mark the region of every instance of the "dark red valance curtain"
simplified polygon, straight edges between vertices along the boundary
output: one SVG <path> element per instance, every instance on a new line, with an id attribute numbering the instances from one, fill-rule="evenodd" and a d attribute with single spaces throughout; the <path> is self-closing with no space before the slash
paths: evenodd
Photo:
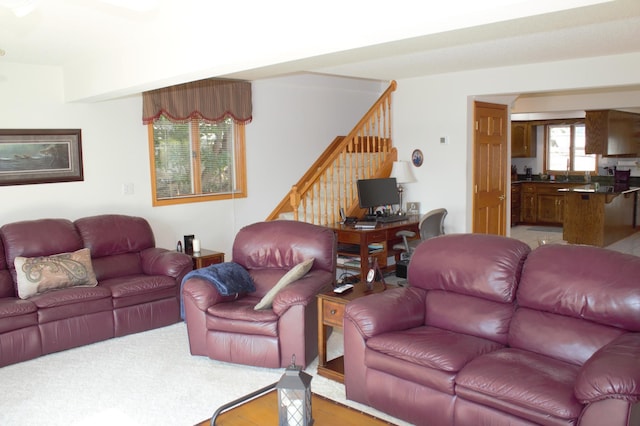
<path id="1" fill-rule="evenodd" d="M 237 123 L 248 124 L 252 119 L 251 83 L 243 81 L 208 79 L 149 91 L 143 93 L 143 124 L 149 124 L 159 119 L 161 115 L 174 122 L 187 122 L 193 119 L 199 119 L 209 123 L 215 123 L 230 117 Z"/>

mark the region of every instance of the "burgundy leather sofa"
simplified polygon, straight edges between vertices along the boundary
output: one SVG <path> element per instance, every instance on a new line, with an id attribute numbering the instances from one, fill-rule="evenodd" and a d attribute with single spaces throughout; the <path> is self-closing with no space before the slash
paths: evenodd
<path id="1" fill-rule="evenodd" d="M 231 261 L 240 265 L 248 271 L 255 285 L 256 291 L 234 297 L 222 296 L 215 286 L 203 278 L 195 277 L 185 279 L 182 290 L 191 355 L 203 355 L 215 360 L 271 368 L 285 367 L 291 364 L 293 354 L 297 365 L 306 366 L 318 355 L 318 315 L 316 295 L 323 290 L 328 290 L 335 280 L 336 264 L 336 237 L 334 232 L 328 228 L 302 222 L 280 220 L 251 224 L 241 229 L 234 240 Z M 314 259 L 311 269 L 301 278 L 293 282 L 278 292 L 270 309 L 257 310 L 253 309 L 265 294 L 293 267 L 310 258 Z"/>
<path id="2" fill-rule="evenodd" d="M 101 215 L 79 219 L 74 222 L 66 219 L 44 219 L 16 222 L 0 227 L 0 367 L 43 355 L 115 337 L 172 324 L 179 321 L 179 288 L 182 277 L 192 269 L 192 260 L 187 255 L 155 247 L 155 239 L 148 223 L 144 218 L 120 215 Z M 77 287 L 52 290 L 24 299 L 18 297 L 14 261 L 17 256 L 32 258 L 73 252 L 83 248 L 90 248 L 91 261 L 98 283 L 96 287 Z"/>
<path id="3" fill-rule="evenodd" d="M 640 258 L 600 248 L 569 245 L 546 245 L 532 250 L 521 242 L 505 237 L 475 234 L 458 234 L 434 238 L 419 245 L 412 257 L 408 271 L 410 287 L 391 289 L 382 293 L 357 299 L 347 305 L 344 320 L 346 398 L 366 404 L 417 425 L 554 425 L 613 426 L 640 425 Z"/>

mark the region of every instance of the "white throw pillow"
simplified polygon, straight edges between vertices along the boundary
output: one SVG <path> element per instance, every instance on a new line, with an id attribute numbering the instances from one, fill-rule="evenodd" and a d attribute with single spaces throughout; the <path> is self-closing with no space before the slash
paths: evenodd
<path id="1" fill-rule="evenodd" d="M 272 289 L 268 291 L 260 301 L 254 308 L 255 310 L 270 309 L 275 298 L 278 292 L 291 283 L 303 277 L 311 268 L 315 258 L 310 258 L 296 265 L 285 274 Z"/>

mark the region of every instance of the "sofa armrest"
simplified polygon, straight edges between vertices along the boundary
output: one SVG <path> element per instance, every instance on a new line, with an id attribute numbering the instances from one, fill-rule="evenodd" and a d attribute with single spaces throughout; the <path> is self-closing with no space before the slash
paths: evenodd
<path id="1" fill-rule="evenodd" d="M 144 273 L 148 275 L 162 275 L 174 277 L 180 283 L 183 276 L 193 269 L 193 263 L 191 258 L 186 254 L 167 250 L 162 248 L 150 248 L 141 251 L 141 262 Z"/>
<path id="2" fill-rule="evenodd" d="M 191 300 L 199 311 L 206 312 L 208 308 L 216 304 L 234 300 L 238 297 L 237 295 L 229 296 L 224 296 L 219 293 L 215 286 L 205 279 L 197 277 L 190 277 L 182 285 L 182 298 Z"/>
<path id="3" fill-rule="evenodd" d="M 277 293 L 272 305 L 273 310 L 278 316 L 282 316 L 291 306 L 298 305 L 306 306 L 310 303 L 315 303 L 315 297 L 322 291 L 330 288 L 333 277 L 333 274 L 322 270 L 312 270 L 303 277 L 287 286 Z"/>
<path id="4" fill-rule="evenodd" d="M 578 400 L 585 404 L 609 398 L 621 399 L 631 402 L 639 401 L 640 394 L 640 351 L 640 333 L 627 333 L 622 335 L 596 352 L 582 367 L 578 375 L 575 386 L 575 394 Z"/>
<path id="5" fill-rule="evenodd" d="M 358 298 L 348 303 L 345 310 L 344 321 L 351 321 L 363 336 L 367 339 L 373 336 L 388 332 L 408 329 L 424 325 L 425 317 L 425 307 L 426 291 L 418 288 L 408 287 L 404 288 L 386 289 L 386 291 Z"/>

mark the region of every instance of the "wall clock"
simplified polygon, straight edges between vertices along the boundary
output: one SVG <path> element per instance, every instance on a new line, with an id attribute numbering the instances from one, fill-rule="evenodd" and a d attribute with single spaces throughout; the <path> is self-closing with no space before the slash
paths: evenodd
<path id="1" fill-rule="evenodd" d="M 423 155 L 420 149 L 415 149 L 412 154 L 412 162 L 415 167 L 420 167 L 423 163 Z"/>

